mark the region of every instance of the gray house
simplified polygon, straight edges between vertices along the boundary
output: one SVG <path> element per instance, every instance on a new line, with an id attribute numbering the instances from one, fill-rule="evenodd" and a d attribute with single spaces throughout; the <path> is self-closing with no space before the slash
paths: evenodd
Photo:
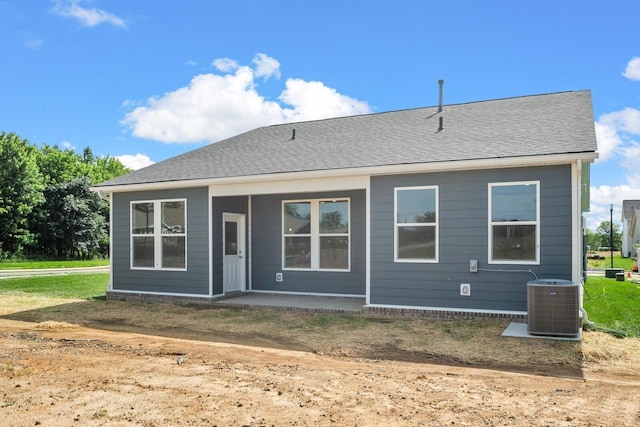
<path id="1" fill-rule="evenodd" d="M 590 91 L 572 91 L 268 126 L 249 131 L 100 184 L 95 189 L 111 196 L 111 280 L 108 298 L 207 302 L 241 292 L 298 294 L 363 298 L 365 306 L 373 310 L 419 310 L 438 313 L 470 313 L 497 317 L 527 315 L 527 282 L 537 278 L 555 278 L 580 282 L 583 272 L 583 212 L 588 210 L 589 164 L 598 157 Z"/>

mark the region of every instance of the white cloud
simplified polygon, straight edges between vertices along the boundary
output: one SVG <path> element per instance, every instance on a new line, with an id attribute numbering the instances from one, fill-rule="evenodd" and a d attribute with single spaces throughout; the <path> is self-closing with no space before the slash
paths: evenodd
<path id="1" fill-rule="evenodd" d="M 138 107 L 127 113 L 121 123 L 130 129 L 135 136 L 167 143 L 214 142 L 261 126 L 292 121 L 319 119 L 372 112 L 367 103 L 343 95 L 319 82 L 309 82 L 299 79 L 288 79 L 285 84 L 286 88 L 279 97 L 280 102 L 266 100 L 257 90 L 256 78 L 279 77 L 279 62 L 263 54 L 258 54 L 253 59 L 254 68 L 239 65 L 236 61 L 226 58 L 214 60 L 212 65 L 225 74 L 202 74 L 195 76 L 187 86 L 147 100 L 146 105 Z"/>
<path id="2" fill-rule="evenodd" d="M 266 55 L 262 53 L 258 53 L 253 59 L 252 61 L 256 66 L 255 73 L 255 77 L 263 77 L 267 79 L 273 76 L 278 79 L 281 77 L 279 67 L 280 69 L 280 64 L 277 60 Z"/>
<path id="3" fill-rule="evenodd" d="M 129 168 L 133 170 L 137 170 L 151 165 L 155 163 L 145 154 L 138 153 L 134 155 L 128 154 L 117 156 L 115 156 L 122 164 Z"/>
<path id="4" fill-rule="evenodd" d="M 218 58 L 213 61 L 212 64 L 215 68 L 222 72 L 229 73 L 234 71 L 238 69 L 239 67 L 238 63 L 234 60 L 227 58 Z"/>
<path id="5" fill-rule="evenodd" d="M 595 128 L 599 155 L 598 162 L 605 162 L 615 155 L 617 148 L 622 145 L 622 141 L 619 136 L 615 127 L 609 124 L 600 121 L 595 123 Z"/>
<path id="6" fill-rule="evenodd" d="M 626 108 L 623 110 L 604 114 L 600 116 L 595 124 L 598 144 L 599 162 L 604 162 L 620 154 L 620 149 L 632 142 L 633 135 L 640 136 L 640 110 L 632 108 Z"/>
<path id="7" fill-rule="evenodd" d="M 80 5 L 84 0 L 53 0 L 55 5 L 50 11 L 62 16 L 74 18 L 81 22 L 82 25 L 92 27 L 104 23 L 110 23 L 119 27 L 126 28 L 126 23 L 122 18 L 98 8 L 85 8 Z"/>
<path id="8" fill-rule="evenodd" d="M 309 82 L 299 79 L 288 79 L 286 82 L 286 88 L 279 97 L 279 99 L 294 108 L 282 110 L 286 121 L 301 121 L 368 113 L 372 111 L 367 103 L 338 93 L 335 89 L 325 86 L 322 82 L 314 81 Z"/>
<path id="9" fill-rule="evenodd" d="M 62 141 L 60 144 L 61 148 L 66 149 L 64 150 L 69 149 L 75 151 L 77 147 L 68 141 Z"/>
<path id="10" fill-rule="evenodd" d="M 616 165 L 611 167 L 611 173 L 618 176 L 610 176 L 611 180 L 623 180 L 621 185 L 602 185 L 598 187 L 591 187 L 591 212 L 585 215 L 588 221 L 588 227 L 593 230 L 603 221 L 609 221 L 611 204 L 613 203 L 614 211 L 613 215 L 614 222 L 620 222 L 622 201 L 632 199 L 640 199 L 640 141 L 640 110 L 632 108 L 626 108 L 622 110 L 601 115 L 596 123 L 596 133 L 598 141 L 598 149 L 600 157 L 596 162 L 596 167 L 606 167 L 602 164 L 613 160 Z"/>
<path id="11" fill-rule="evenodd" d="M 44 43 L 43 39 L 37 38 L 29 38 L 31 39 L 27 39 L 24 43 L 24 46 L 28 47 L 28 48 L 36 50 L 36 49 L 40 49 L 43 47 Z"/>
<path id="12" fill-rule="evenodd" d="M 625 70 L 622 75 L 630 80 L 640 81 L 640 57 L 634 57 L 629 61 Z"/>

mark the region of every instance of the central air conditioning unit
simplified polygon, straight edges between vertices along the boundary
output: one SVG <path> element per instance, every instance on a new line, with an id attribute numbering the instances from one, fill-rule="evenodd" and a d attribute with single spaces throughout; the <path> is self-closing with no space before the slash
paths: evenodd
<path id="1" fill-rule="evenodd" d="M 543 279 L 527 282 L 527 291 L 528 333 L 535 335 L 564 336 L 578 336 L 580 327 L 579 310 L 579 285 L 571 281 L 558 279 Z"/>

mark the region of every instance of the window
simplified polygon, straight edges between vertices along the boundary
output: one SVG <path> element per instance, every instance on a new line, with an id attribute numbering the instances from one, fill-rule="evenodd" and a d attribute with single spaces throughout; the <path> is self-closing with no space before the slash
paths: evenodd
<path id="1" fill-rule="evenodd" d="M 186 269 L 186 200 L 164 200 L 159 201 L 131 202 L 131 267 L 143 269 Z"/>
<path id="2" fill-rule="evenodd" d="M 497 183 L 489 184 L 489 262 L 500 263 L 539 263 L 539 181 L 529 182 Z"/>
<path id="3" fill-rule="evenodd" d="M 395 189 L 395 261 L 400 262 L 438 262 L 438 186 L 428 187 L 408 187 Z"/>
<path id="4" fill-rule="evenodd" d="M 350 264 L 349 199 L 334 200 L 287 201 L 283 203 L 283 251 L 284 255 L 283 268 L 288 269 L 327 270 L 349 270 Z"/>

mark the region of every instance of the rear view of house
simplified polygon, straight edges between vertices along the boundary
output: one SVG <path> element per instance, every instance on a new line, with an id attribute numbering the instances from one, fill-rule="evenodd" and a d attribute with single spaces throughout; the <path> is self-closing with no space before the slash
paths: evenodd
<path id="1" fill-rule="evenodd" d="M 579 283 L 583 273 L 583 238 L 582 213 L 589 208 L 589 165 L 598 157 L 590 91 L 574 91 L 268 126 L 250 131 L 97 185 L 95 189 L 111 195 L 111 248 L 112 276 L 108 297 L 200 301 L 204 302 L 242 292 L 285 293 L 363 298 L 365 306 L 374 310 L 408 309 L 442 313 L 472 313 L 490 316 L 526 316 L 528 280 L 551 278 Z"/>

